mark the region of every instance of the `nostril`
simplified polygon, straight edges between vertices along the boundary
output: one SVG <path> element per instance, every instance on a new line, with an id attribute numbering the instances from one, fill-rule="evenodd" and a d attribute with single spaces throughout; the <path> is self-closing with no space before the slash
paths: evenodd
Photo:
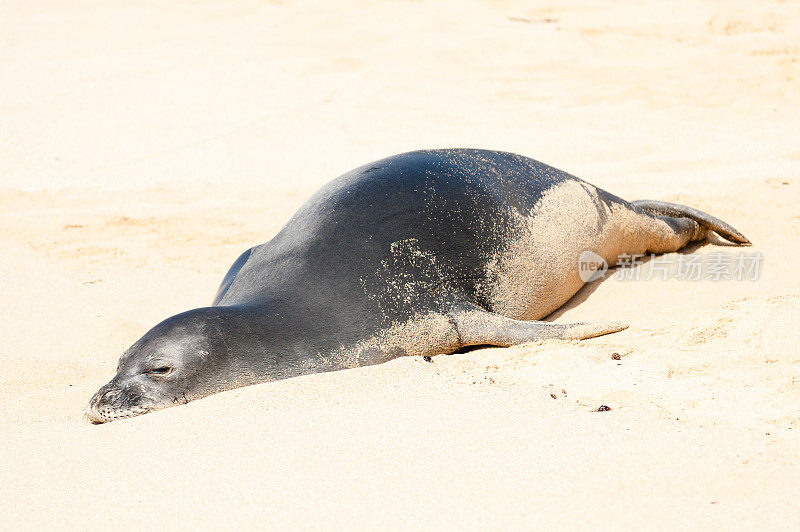
<path id="1" fill-rule="evenodd" d="M 105 390 L 101 388 L 94 396 L 91 400 L 90 403 L 91 406 L 95 407 L 104 402 L 109 402 L 114 400 L 120 393 L 120 389 L 109 388 Z"/>
<path id="2" fill-rule="evenodd" d="M 112 390 L 108 390 L 103 394 L 102 399 L 107 401 L 111 401 L 117 397 L 120 393 L 120 389 L 110 389 Z"/>
<path id="3" fill-rule="evenodd" d="M 120 390 L 116 389 L 112 389 L 104 392 L 101 396 L 98 402 L 99 404 L 102 403 L 107 405 L 115 403 L 113 402 L 117 399 L 121 392 Z"/>

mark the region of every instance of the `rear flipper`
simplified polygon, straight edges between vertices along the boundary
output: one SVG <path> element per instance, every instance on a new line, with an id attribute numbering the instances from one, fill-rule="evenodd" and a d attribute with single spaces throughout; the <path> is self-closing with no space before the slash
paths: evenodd
<path id="1" fill-rule="evenodd" d="M 638 200 L 630 202 L 631 204 L 645 211 L 657 216 L 666 216 L 674 218 L 688 218 L 698 223 L 701 227 L 713 231 L 730 242 L 741 245 L 751 245 L 750 241 L 741 233 L 730 225 L 702 211 L 684 205 L 652 200 Z"/>
<path id="2" fill-rule="evenodd" d="M 457 330 L 459 338 L 459 344 L 458 348 L 478 345 L 492 345 L 506 347 L 532 341 L 550 339 L 585 339 L 612 333 L 626 329 L 628 325 L 620 321 L 605 323 L 582 323 L 560 324 L 538 321 L 526 321 L 516 320 L 477 308 L 451 315 L 453 323 Z"/>

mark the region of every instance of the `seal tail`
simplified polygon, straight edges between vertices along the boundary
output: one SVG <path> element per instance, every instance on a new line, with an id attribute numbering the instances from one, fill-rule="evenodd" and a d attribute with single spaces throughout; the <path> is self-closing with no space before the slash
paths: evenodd
<path id="1" fill-rule="evenodd" d="M 688 218 L 696 222 L 701 226 L 715 232 L 726 240 L 739 245 L 751 245 L 751 242 L 739 231 L 727 223 L 704 212 L 694 208 L 679 204 L 665 202 L 653 200 L 638 200 L 630 202 L 631 204 L 651 214 L 663 216 Z"/>

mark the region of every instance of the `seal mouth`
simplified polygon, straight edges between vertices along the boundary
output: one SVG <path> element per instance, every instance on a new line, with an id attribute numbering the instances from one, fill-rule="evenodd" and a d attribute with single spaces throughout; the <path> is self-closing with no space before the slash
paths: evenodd
<path id="1" fill-rule="evenodd" d="M 125 411 L 108 409 L 98 409 L 90 407 L 85 411 L 85 416 L 88 421 L 94 425 L 106 423 L 112 421 L 133 417 L 150 412 L 151 409 L 142 407 L 134 408 Z"/>

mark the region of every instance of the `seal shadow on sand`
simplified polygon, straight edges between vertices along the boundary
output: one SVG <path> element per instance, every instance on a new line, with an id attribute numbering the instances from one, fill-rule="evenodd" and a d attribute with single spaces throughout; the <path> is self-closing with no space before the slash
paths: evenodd
<path id="1" fill-rule="evenodd" d="M 603 283 L 615 275 L 620 270 L 620 266 L 612 266 L 602 276 L 595 280 L 584 284 L 567 302 L 542 320 L 551 322 L 559 318 L 566 312 L 576 307 L 587 300 L 600 286 Z M 700 242 L 691 242 L 681 249 L 671 253 L 683 255 L 692 255 L 708 245 L 727 247 L 737 247 L 736 245 L 729 242 L 720 237 L 715 233 L 709 233 L 707 240 Z M 652 254 L 647 254 L 638 261 L 637 269 L 651 261 L 653 256 Z"/>

